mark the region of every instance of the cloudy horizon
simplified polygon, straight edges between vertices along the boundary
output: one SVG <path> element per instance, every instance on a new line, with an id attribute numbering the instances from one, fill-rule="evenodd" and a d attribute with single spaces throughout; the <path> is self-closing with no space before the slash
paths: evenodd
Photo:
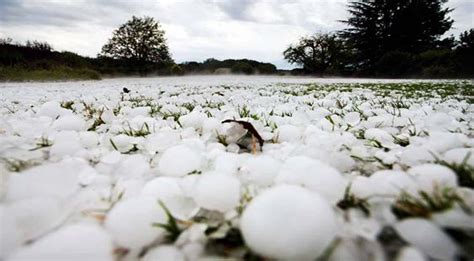
<path id="1" fill-rule="evenodd" d="M 71 51 L 85 56 L 94 57 L 111 36 L 113 31 L 133 16 L 150 16 L 159 21 L 166 32 L 166 36 L 170 50 L 176 62 L 193 61 L 202 61 L 208 58 L 224 59 L 229 58 L 247 58 L 275 64 L 278 68 L 292 68 L 283 60 L 282 51 L 303 36 L 320 32 L 328 32 L 342 29 L 345 25 L 339 21 L 347 17 L 347 0 L 292 0 L 288 1 L 278 0 L 188 0 L 151 0 L 129 1 L 82 0 L 0 0 L 0 38 L 9 37 L 19 42 L 30 40 L 48 41 L 57 51 Z M 460 32 L 470 29 L 474 23 L 474 3 L 469 0 L 450 0 L 447 5 L 455 10 L 450 15 L 454 20 L 453 28 L 446 34 L 458 36 Z"/>

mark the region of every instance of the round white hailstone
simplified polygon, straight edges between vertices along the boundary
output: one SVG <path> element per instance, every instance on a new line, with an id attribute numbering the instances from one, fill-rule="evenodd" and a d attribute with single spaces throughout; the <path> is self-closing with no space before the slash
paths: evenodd
<path id="1" fill-rule="evenodd" d="M 171 246 L 160 246 L 153 249 L 149 250 L 143 258 L 142 261 L 158 261 L 156 260 L 165 261 L 185 261 L 185 256 L 177 247 L 169 245 Z"/>
<path id="2" fill-rule="evenodd" d="M 352 181 L 350 191 L 356 196 L 360 198 L 366 198 L 370 196 L 375 194 L 375 191 L 370 180 L 370 178 L 363 176 L 356 176 Z"/>
<path id="3" fill-rule="evenodd" d="M 235 174 L 237 172 L 243 158 L 241 154 L 231 153 L 226 152 L 221 154 L 217 156 L 213 163 L 214 167 L 214 171 L 215 170 L 219 172 L 231 174 Z"/>
<path id="4" fill-rule="evenodd" d="M 425 146 L 432 152 L 438 152 L 442 153 L 451 149 L 462 147 L 464 147 L 466 141 L 468 140 L 464 134 L 447 132 L 431 131 L 427 142 Z"/>
<path id="5" fill-rule="evenodd" d="M 102 112 L 101 118 L 105 123 L 109 124 L 113 122 L 116 117 L 112 110 L 106 109 Z"/>
<path id="6" fill-rule="evenodd" d="M 199 133 L 193 128 L 185 128 L 180 131 L 180 138 L 184 140 L 187 139 L 197 139 L 199 137 Z"/>
<path id="7" fill-rule="evenodd" d="M 135 137 L 131 137 L 124 134 L 120 134 L 116 136 L 112 138 L 111 138 L 109 143 L 112 148 L 116 149 L 120 152 L 127 152 L 131 150 L 133 148 L 135 139 L 133 138 Z"/>
<path id="8" fill-rule="evenodd" d="M 229 144 L 226 148 L 226 151 L 232 153 L 238 153 L 240 151 L 240 147 L 236 144 L 234 143 Z"/>
<path id="9" fill-rule="evenodd" d="M 343 119 L 345 123 L 351 126 L 355 126 L 355 125 L 359 124 L 360 120 L 360 113 L 358 112 L 350 112 L 346 114 Z"/>
<path id="10" fill-rule="evenodd" d="M 170 114 L 179 113 L 181 109 L 176 106 L 172 104 L 166 104 L 164 105 L 163 105 L 160 111 L 163 113 Z"/>
<path id="11" fill-rule="evenodd" d="M 454 208 L 440 213 L 433 214 L 431 218 L 434 222 L 443 227 L 462 229 L 474 229 L 474 221 L 471 215 L 467 214 L 464 210 L 458 208 Z"/>
<path id="12" fill-rule="evenodd" d="M 402 248 L 397 256 L 396 261 L 425 261 L 428 259 L 423 255 L 424 254 L 417 249 L 412 247 L 405 247 L 403 248 Z"/>
<path id="13" fill-rule="evenodd" d="M 163 199 L 167 197 L 167 196 L 179 194 L 181 193 L 181 189 L 178 183 L 178 178 L 168 177 L 157 177 L 146 183 L 142 191 L 142 195 L 152 197 L 158 199 Z"/>
<path id="14" fill-rule="evenodd" d="M 65 113 L 65 109 L 61 107 L 59 103 L 55 101 L 51 101 L 44 103 L 39 109 L 36 115 L 42 116 L 46 116 L 51 118 L 54 119 L 61 115 L 62 115 Z"/>
<path id="15" fill-rule="evenodd" d="M 259 132 L 260 135 L 264 141 L 268 141 L 272 139 L 273 137 L 273 133 L 271 131 L 267 131 L 263 130 L 264 131 Z"/>
<path id="16" fill-rule="evenodd" d="M 75 141 L 79 142 L 79 136 L 78 132 L 74 131 L 57 131 L 59 132 L 55 132 L 51 133 L 50 138 L 54 141 L 53 143 L 59 142 Z"/>
<path id="17" fill-rule="evenodd" d="M 180 137 L 178 133 L 174 131 L 166 130 L 164 131 L 160 131 L 147 136 L 146 139 L 145 146 L 147 150 L 153 153 L 158 152 L 162 152 L 171 147 L 179 143 L 180 141 Z"/>
<path id="18" fill-rule="evenodd" d="M 40 197 L 57 197 L 60 199 L 64 199 L 74 194 L 79 189 L 78 174 L 88 163 L 72 162 L 61 162 L 59 163 L 42 165 L 27 170 L 21 173 L 21 175 L 11 175 L 8 181 L 6 199 L 9 200 L 16 200 Z"/>
<path id="19" fill-rule="evenodd" d="M 6 206 L 0 205 L 0 227 L 1 225 L 0 234 L 0 259 L 5 260 L 12 253 L 21 245 L 23 240 L 19 231 L 18 227 L 16 226 L 16 222 L 15 217 L 9 214 Z"/>
<path id="20" fill-rule="evenodd" d="M 115 189 L 111 192 L 115 192 L 118 198 L 118 195 L 123 193 L 122 197 L 123 199 L 132 198 L 138 196 L 141 192 L 146 183 L 144 179 L 140 177 L 134 178 L 129 178 L 125 177 L 127 178 L 118 178 L 115 183 Z"/>
<path id="21" fill-rule="evenodd" d="M 213 136 L 220 132 L 222 126 L 220 122 L 220 121 L 215 118 L 208 118 L 206 117 L 203 121 L 202 125 L 202 129 L 203 133 L 208 133 L 213 135 Z"/>
<path id="22" fill-rule="evenodd" d="M 196 137 L 192 138 L 183 138 L 181 146 L 182 145 L 183 145 L 197 152 L 205 152 L 206 148 L 206 144 L 200 139 Z"/>
<path id="23" fill-rule="evenodd" d="M 127 108 L 130 109 L 126 111 L 126 115 L 130 118 L 145 117 L 150 115 L 151 108 L 149 107 L 137 107 L 133 108 Z"/>
<path id="24" fill-rule="evenodd" d="M 379 151 L 375 152 L 374 157 L 378 159 L 383 163 L 388 165 L 392 165 L 396 163 L 398 159 L 397 158 L 395 153 L 391 151 L 387 152 L 386 152 L 382 150 L 377 150 Z"/>
<path id="25" fill-rule="evenodd" d="M 202 163 L 200 155 L 187 147 L 182 145 L 179 145 L 174 147 L 167 149 L 161 157 L 159 161 L 158 170 L 159 168 L 160 173 L 166 176 L 184 176 L 196 170 L 200 170 Z"/>
<path id="26" fill-rule="evenodd" d="M 92 224 L 74 224 L 62 228 L 44 237 L 30 245 L 20 249 L 8 260 L 19 260 L 17 261 L 42 259 L 49 260 L 91 260 L 95 261 L 104 260 L 114 260 L 113 251 L 113 245 L 109 235 L 99 226 Z"/>
<path id="27" fill-rule="evenodd" d="M 352 237 L 356 236 L 364 238 L 370 241 L 376 241 L 376 237 L 380 232 L 382 227 L 378 220 L 372 218 L 368 218 L 361 210 L 357 209 L 349 209 L 346 213 L 348 222 L 342 222 L 342 225 L 345 231 Z"/>
<path id="28" fill-rule="evenodd" d="M 205 247 L 203 243 L 193 243 L 195 242 L 186 244 L 182 247 L 182 251 L 186 258 L 186 260 L 204 260 L 202 256 L 205 250 Z"/>
<path id="29" fill-rule="evenodd" d="M 75 115 L 66 115 L 59 118 L 53 122 L 53 127 L 55 130 L 62 131 L 82 131 L 86 129 L 86 123 L 83 118 L 79 117 Z"/>
<path id="30" fill-rule="evenodd" d="M 424 191 L 429 192 L 433 191 L 435 187 L 443 188 L 446 187 L 450 187 L 454 188 L 457 187 L 457 177 L 455 173 L 450 169 L 448 167 L 436 164 L 424 164 L 413 167 L 408 170 L 408 174 L 414 177 L 420 190 Z"/>
<path id="31" fill-rule="evenodd" d="M 301 130 L 297 127 L 293 125 L 282 125 L 277 128 L 274 133 L 274 137 L 277 141 L 282 142 L 292 142 L 300 140 L 302 135 Z"/>
<path id="32" fill-rule="evenodd" d="M 59 224 L 66 216 L 61 207 L 58 201 L 53 198 L 36 198 L 34 199 L 29 199 L 17 201 L 14 203 L 8 206 L 8 214 L 14 217 L 16 225 L 16 228 L 23 242 L 34 239 L 42 235 Z"/>
<path id="33" fill-rule="evenodd" d="M 313 150 L 314 152 L 318 151 L 316 155 L 313 154 L 312 158 L 318 159 L 323 162 L 324 162 L 340 171 L 341 172 L 349 172 L 353 169 L 356 164 L 355 160 L 348 155 L 342 152 L 336 151 L 331 151 L 331 152 L 320 150 Z M 305 154 L 307 155 L 311 155 L 312 154 Z"/>
<path id="34" fill-rule="evenodd" d="M 116 151 L 112 151 L 106 154 L 101 158 L 100 163 L 114 165 L 112 164 L 116 164 L 121 161 L 121 159 L 125 156 L 120 153 L 121 152 Z"/>
<path id="35" fill-rule="evenodd" d="M 242 165 L 240 170 L 243 176 L 244 180 L 250 183 L 255 184 L 259 186 L 268 186 L 272 185 L 275 178 L 280 168 L 281 163 L 269 156 L 261 155 L 257 156 L 253 156 L 246 160 Z"/>
<path id="36" fill-rule="evenodd" d="M 191 217 L 198 212 L 199 209 L 196 204 L 192 198 L 187 196 L 181 188 L 178 182 L 179 180 L 178 178 L 166 177 L 158 177 L 148 182 L 144 187 L 142 191 L 142 195 L 152 197 L 163 202 L 164 204 L 169 210 L 173 216 L 181 220 L 187 220 Z"/>
<path id="37" fill-rule="evenodd" d="M 444 160 L 449 163 L 459 164 L 463 164 L 465 161 L 469 166 L 474 166 L 474 149 L 472 148 L 455 148 L 457 149 L 452 149 L 446 152 L 443 157 Z"/>
<path id="38" fill-rule="evenodd" d="M 132 249 L 138 249 L 149 244 L 155 240 L 163 236 L 165 232 L 162 228 L 153 227 L 154 222 L 164 224 L 168 222 L 165 212 L 158 203 L 156 199 L 142 196 L 128 199 L 118 202 L 107 215 L 105 222 L 105 227 L 116 243 L 120 246 Z"/>
<path id="39" fill-rule="evenodd" d="M 178 118 L 179 123 L 185 128 L 190 127 L 196 129 L 201 129 L 203 124 L 203 121 L 207 118 L 206 114 L 200 112 L 194 111 L 192 112 L 182 116 Z"/>
<path id="40" fill-rule="evenodd" d="M 435 161 L 435 158 L 434 158 L 432 153 L 426 148 L 412 145 L 408 145 L 402 152 L 400 156 L 400 163 L 401 163 L 408 166 L 413 166 L 424 163 L 433 162 Z"/>
<path id="41" fill-rule="evenodd" d="M 392 123 L 394 116 L 385 114 L 381 115 L 373 116 L 370 116 L 364 123 L 365 127 L 370 128 L 387 127 L 392 125 Z M 379 111 L 379 113 L 383 113 L 385 112 Z M 371 110 L 373 112 L 372 113 L 377 110 Z"/>
<path id="42" fill-rule="evenodd" d="M 51 146 L 49 154 L 50 154 L 51 158 L 59 159 L 64 157 L 67 156 L 73 156 L 77 153 L 83 149 L 83 148 L 80 143 L 76 140 L 71 140 L 67 141 L 64 140 L 60 141 L 55 141 L 53 145 Z"/>
<path id="43" fill-rule="evenodd" d="M 223 144 L 215 142 L 212 142 L 207 144 L 207 148 L 206 149 L 209 154 L 213 154 L 213 156 L 218 155 L 223 152 L 225 152 L 226 147 Z M 207 158 L 211 158 L 213 157 L 209 157 Z"/>
<path id="44" fill-rule="evenodd" d="M 196 185 L 195 196 L 194 198 L 196 203 L 201 207 L 210 210 L 214 210 L 224 212 L 231 210 L 238 206 L 240 199 L 240 183 L 238 179 L 231 175 L 227 175 L 218 173 L 210 172 L 212 173 L 203 173 L 200 177 Z"/>
<path id="45" fill-rule="evenodd" d="M 380 195 L 393 196 L 397 196 L 403 191 L 410 193 L 415 194 L 417 190 L 417 187 L 414 183 L 414 178 L 402 171 L 386 170 L 382 170 L 374 173 L 369 177 L 370 182 L 375 194 Z"/>
<path id="46" fill-rule="evenodd" d="M 148 162 L 144 155 L 138 154 L 134 154 L 136 155 L 128 155 L 124 157 L 124 158 L 119 164 L 114 174 L 118 176 L 125 177 L 141 177 L 145 175 L 150 169 L 149 163 Z"/>
<path id="47" fill-rule="evenodd" d="M 78 183 L 82 186 L 91 186 L 95 187 L 97 186 L 99 187 L 110 186 L 112 178 L 108 175 L 97 174 L 99 173 L 95 169 L 91 167 L 86 170 L 82 171 L 78 174 Z"/>
<path id="48" fill-rule="evenodd" d="M 80 132 L 79 135 L 79 140 L 82 146 L 89 149 L 96 147 L 99 143 L 99 136 L 96 132 L 90 131 L 86 131 L 84 132 Z"/>
<path id="49" fill-rule="evenodd" d="M 187 197 L 191 197 L 193 198 L 195 197 L 196 185 L 200 177 L 198 176 L 200 175 L 188 175 L 181 178 L 180 177 L 179 184 L 183 192 Z"/>
<path id="50" fill-rule="evenodd" d="M 452 260 L 457 253 L 457 249 L 456 245 L 449 236 L 444 233 L 440 228 L 431 222 L 425 219 L 414 218 L 410 219 L 406 219 L 396 224 L 394 228 L 402 238 L 425 254 L 435 259 Z"/>
<path id="51" fill-rule="evenodd" d="M 288 159 L 282 166 L 275 180 L 275 183 L 279 183 L 299 185 L 303 186 L 318 193 L 322 196 L 329 202 L 333 204 L 342 199 L 346 188 L 347 183 L 338 171 L 330 166 L 320 161 L 302 156 L 296 156 Z"/>
<path id="52" fill-rule="evenodd" d="M 453 128 L 453 123 L 456 123 L 455 119 L 451 116 L 445 113 L 440 112 L 436 112 L 431 114 L 426 118 L 425 125 L 426 128 L 434 130 L 449 130 L 452 126 Z"/>
<path id="53" fill-rule="evenodd" d="M 369 128 L 371 129 L 367 129 L 364 134 L 365 139 L 372 139 L 377 141 L 381 143 L 382 146 L 387 147 L 391 147 L 394 145 L 393 141 L 393 137 L 386 131 L 381 129 L 375 128 Z"/>
<path id="54" fill-rule="evenodd" d="M 337 230 L 333 211 L 326 201 L 317 194 L 299 186 L 282 185 L 265 190 L 251 201 L 244 211 L 240 222 L 240 226 L 244 240 L 249 247 L 254 251 L 266 257 L 278 259 L 299 260 L 306 260 L 315 259 L 322 254 L 334 238 Z"/>

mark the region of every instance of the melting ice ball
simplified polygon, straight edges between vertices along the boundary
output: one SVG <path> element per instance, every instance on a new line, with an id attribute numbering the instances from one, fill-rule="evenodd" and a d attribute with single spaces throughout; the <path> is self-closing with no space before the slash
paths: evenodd
<path id="1" fill-rule="evenodd" d="M 304 188 L 292 185 L 281 185 L 269 189 L 258 195 L 246 208 L 243 213 L 240 224 L 242 233 L 246 244 L 255 252 L 266 257 L 279 259 L 298 260 L 313 260 L 322 254 L 334 238 L 336 233 L 336 227 L 333 210 L 326 201 L 318 194 Z"/>

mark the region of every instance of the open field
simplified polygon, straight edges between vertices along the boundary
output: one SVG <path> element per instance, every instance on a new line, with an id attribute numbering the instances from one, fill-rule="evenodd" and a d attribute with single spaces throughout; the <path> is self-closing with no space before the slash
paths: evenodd
<path id="1" fill-rule="evenodd" d="M 100 81 L 48 83 L 0 83 L 0 260 L 209 260 L 216 257 L 255 260 L 271 258 L 294 260 L 379 260 L 474 259 L 474 83 L 470 81 L 438 81 L 323 79 L 281 77 L 198 76 L 190 77 L 108 79 Z M 238 120 L 251 123 L 247 124 L 226 120 Z"/>

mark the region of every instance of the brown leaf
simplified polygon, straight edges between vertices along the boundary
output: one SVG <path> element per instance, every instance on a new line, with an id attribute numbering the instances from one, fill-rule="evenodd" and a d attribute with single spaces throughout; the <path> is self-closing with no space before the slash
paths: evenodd
<path id="1" fill-rule="evenodd" d="M 238 120 L 228 119 L 221 122 L 224 123 L 231 123 L 231 122 L 240 124 L 243 128 L 249 131 L 258 141 L 260 145 L 260 148 L 262 148 L 264 143 L 264 141 L 260 135 L 251 123 L 249 122 Z"/>

